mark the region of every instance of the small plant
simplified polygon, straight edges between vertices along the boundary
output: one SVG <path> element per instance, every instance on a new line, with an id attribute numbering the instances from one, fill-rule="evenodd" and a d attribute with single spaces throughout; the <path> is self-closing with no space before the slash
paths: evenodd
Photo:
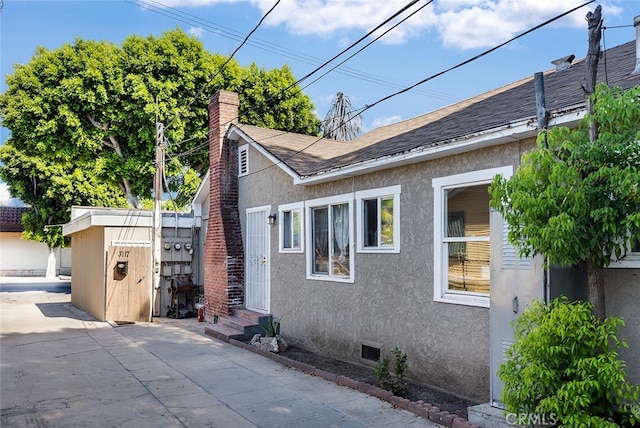
<path id="1" fill-rule="evenodd" d="M 266 321 L 261 321 L 259 324 L 261 328 L 264 332 L 266 337 L 277 337 L 280 333 L 280 326 L 282 317 L 278 318 L 275 318 L 270 314 Z"/>
<path id="2" fill-rule="evenodd" d="M 402 397 L 406 396 L 408 393 L 404 379 L 407 367 L 407 354 L 402 352 L 397 346 L 391 352 L 394 357 L 395 374 L 392 376 L 389 368 L 391 361 L 387 358 L 382 358 L 374 369 L 376 380 L 379 386 L 386 390 L 391 391 L 394 395 Z"/>
<path id="3" fill-rule="evenodd" d="M 547 304 L 536 300 L 514 323 L 515 342 L 506 352 L 507 360 L 499 367 L 498 374 L 504 384 L 502 399 L 509 412 L 552 416 L 560 425 L 588 427 L 598 427 L 633 426 L 640 420 L 634 410 L 638 408 L 639 388 L 626 380 L 626 363 L 618 358 L 617 348 L 628 346 L 625 341 L 618 339 L 618 328 L 625 324 L 621 318 L 610 317 L 601 321 L 593 315 L 591 305 L 586 302 L 570 302 L 564 296 Z"/>
<path id="4" fill-rule="evenodd" d="M 404 379 L 407 368 L 407 358 L 408 358 L 407 354 L 402 352 L 397 346 L 391 351 L 394 356 L 395 362 L 395 373 L 399 380 L 402 382 Z"/>
<path id="5" fill-rule="evenodd" d="M 390 360 L 387 358 L 383 358 L 379 362 L 374 369 L 376 381 L 380 384 L 387 382 L 390 377 L 390 371 L 389 366 Z"/>

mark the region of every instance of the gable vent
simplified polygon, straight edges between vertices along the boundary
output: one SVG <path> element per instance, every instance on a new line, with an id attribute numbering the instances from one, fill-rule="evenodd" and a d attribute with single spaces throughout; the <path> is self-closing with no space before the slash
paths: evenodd
<path id="1" fill-rule="evenodd" d="M 244 146 L 239 148 L 238 151 L 238 175 L 241 176 L 248 174 L 248 146 L 246 145 Z"/>

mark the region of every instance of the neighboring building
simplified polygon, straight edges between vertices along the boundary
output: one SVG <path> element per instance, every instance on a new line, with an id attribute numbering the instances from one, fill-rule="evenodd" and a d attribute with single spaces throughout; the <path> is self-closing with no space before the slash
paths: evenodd
<path id="1" fill-rule="evenodd" d="M 239 308 L 282 316 L 282 332 L 288 341 L 312 351 L 353 362 L 371 364 L 397 346 L 408 355 L 409 377 L 480 402 L 498 399 L 501 385 L 494 371 L 510 341 L 509 323 L 533 297 L 544 298 L 572 290 L 578 293 L 585 274 L 579 269 L 553 270 L 547 284 L 540 259 L 520 260 L 504 238 L 505 228 L 499 214 L 490 212 L 488 186 L 495 174 L 512 175 L 524 153 L 536 145 L 537 125 L 533 76 L 433 112 L 375 130 L 348 143 L 237 124 L 238 95 L 222 91 L 211 98 L 210 111 L 211 143 L 210 177 L 198 194 L 198 204 L 209 204 L 203 255 L 207 322 L 228 318 Z M 606 270 L 607 313 L 622 316 L 628 321 L 622 333 L 631 347 L 620 355 L 628 361 L 632 380 L 640 383 L 640 319 L 636 316 L 640 297 L 640 259 L 629 257 L 624 265 Z M 583 88 L 584 61 L 578 61 L 565 70 L 544 72 L 549 126 L 575 126 L 585 113 Z M 609 49 L 600 61 L 597 79 L 626 89 L 640 85 L 640 75 L 630 76 L 635 64 L 634 42 Z"/>
<path id="2" fill-rule="evenodd" d="M 46 244 L 34 241 L 26 240 L 22 238 L 23 227 L 21 221 L 22 215 L 32 208 L 26 207 L 0 207 L 0 276 L 13 276 L 52 277 L 62 275 L 71 275 L 70 248 L 56 248 L 51 252 Z"/>

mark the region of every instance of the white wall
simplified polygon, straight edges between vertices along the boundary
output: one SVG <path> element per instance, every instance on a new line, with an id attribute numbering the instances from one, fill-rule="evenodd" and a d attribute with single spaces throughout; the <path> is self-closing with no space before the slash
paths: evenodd
<path id="1" fill-rule="evenodd" d="M 47 266 L 50 252 L 46 244 L 26 240 L 22 239 L 20 232 L 5 232 L 0 234 L 0 276 L 45 276 L 47 271 Z M 56 249 L 54 253 L 56 257 L 56 275 L 63 274 L 67 275 L 70 274 L 70 254 L 69 249 Z"/>

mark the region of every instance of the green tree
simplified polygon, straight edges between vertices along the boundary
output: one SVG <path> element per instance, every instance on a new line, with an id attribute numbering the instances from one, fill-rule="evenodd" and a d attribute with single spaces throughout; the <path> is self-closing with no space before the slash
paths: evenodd
<path id="1" fill-rule="evenodd" d="M 318 133 L 319 121 L 313 114 L 314 107 L 309 98 L 296 88 L 285 93 L 277 92 L 295 82 L 288 67 L 252 74 L 227 57 L 206 51 L 200 41 L 178 29 L 156 37 L 129 36 L 120 47 L 108 42 L 77 40 L 54 50 L 38 48 L 29 63 L 15 66 L 12 74 L 7 75 L 7 91 L 0 95 L 0 114 L 2 122 L 12 133 L 0 150 L 0 178 L 8 184 L 11 194 L 34 207 L 24 221 L 26 237 L 47 243 L 52 249 L 64 243 L 59 228 L 47 228 L 43 226 L 68 222 L 71 205 L 115 206 L 141 206 L 140 199 L 150 198 L 154 173 L 156 120 L 165 124 L 167 162 L 165 170 L 172 191 L 177 192 L 176 202 L 185 203 L 191 199 L 208 164 L 208 100 L 220 88 L 239 92 L 241 101 L 241 122 L 297 132 Z M 254 85 L 270 89 L 263 98 L 243 94 L 243 90 L 252 89 Z M 268 120 L 260 122 L 260 117 L 249 114 L 253 110 L 272 113 Z"/>
<path id="2" fill-rule="evenodd" d="M 586 261 L 588 273 L 588 293 L 595 315 L 602 320 L 605 316 L 603 269 L 611 263 L 613 258 L 621 258 L 629 249 L 629 244 L 640 230 L 640 88 L 636 87 L 626 91 L 601 84 L 596 87 L 593 114 L 585 116 L 576 130 L 558 126 L 538 135 L 537 147 L 523 156 L 521 165 L 509 180 L 497 175 L 490 187 L 492 197 L 491 206 L 502 214 L 509 226 L 508 240 L 518 248 L 522 256 L 541 254 L 551 263 L 568 266 Z M 592 143 L 589 139 L 589 123 L 597 123 L 599 137 Z"/>
<path id="3" fill-rule="evenodd" d="M 285 65 L 280 69 L 267 70 L 260 68 L 255 64 L 251 64 L 240 72 L 240 79 L 236 90 L 239 95 L 240 104 L 239 111 L 239 119 L 241 123 L 256 125 L 266 128 L 275 129 L 310 135 L 319 135 L 321 123 L 314 113 L 314 107 L 311 101 L 307 96 L 303 96 L 299 87 L 295 85 L 296 79 L 289 67 Z M 283 91 L 286 87 L 291 89 Z"/>

